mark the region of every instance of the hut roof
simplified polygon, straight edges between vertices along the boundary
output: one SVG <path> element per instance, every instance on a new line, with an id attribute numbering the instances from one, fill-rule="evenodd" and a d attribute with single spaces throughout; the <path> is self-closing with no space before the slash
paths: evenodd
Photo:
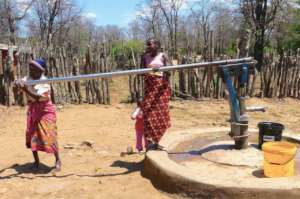
<path id="1" fill-rule="evenodd" d="M 17 50 L 18 48 L 18 46 L 13 45 L 1 44 L 0 42 L 0 50 L 8 50 L 9 48 L 13 48 L 13 50 Z"/>

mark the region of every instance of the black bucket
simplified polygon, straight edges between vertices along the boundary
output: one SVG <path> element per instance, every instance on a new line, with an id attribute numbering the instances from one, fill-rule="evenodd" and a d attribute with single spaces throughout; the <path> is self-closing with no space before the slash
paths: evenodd
<path id="1" fill-rule="evenodd" d="M 258 124 L 259 132 L 259 147 L 261 150 L 261 147 L 264 142 L 273 141 L 281 141 L 282 137 L 282 133 L 284 129 L 284 125 L 280 124 L 281 123 L 265 122 L 261 122 Z"/>

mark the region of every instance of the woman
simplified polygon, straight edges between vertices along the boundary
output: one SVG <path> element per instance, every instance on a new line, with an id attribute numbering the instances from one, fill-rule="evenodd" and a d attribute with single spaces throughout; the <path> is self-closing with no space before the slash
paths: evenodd
<path id="1" fill-rule="evenodd" d="M 160 149 L 159 142 L 166 131 L 171 125 L 170 123 L 169 108 L 169 101 L 171 93 L 168 78 L 168 73 L 154 72 L 155 73 L 146 74 L 144 79 L 145 81 L 145 92 L 143 100 L 141 106 L 144 117 L 144 132 L 146 139 L 150 142 L 148 149 L 155 149 L 153 150 Z M 142 57 L 142 66 L 149 68 L 153 68 L 157 69 L 167 65 L 167 58 L 165 54 L 160 51 L 161 47 L 159 41 L 153 38 L 147 40 L 147 48 L 145 53 Z"/>
<path id="2" fill-rule="evenodd" d="M 16 87 L 25 93 L 27 97 L 28 106 L 27 119 L 26 142 L 26 146 L 31 149 L 35 161 L 33 165 L 34 171 L 39 169 L 39 163 L 38 151 L 41 151 L 54 154 L 55 158 L 55 167 L 56 171 L 60 171 L 61 167 L 61 162 L 59 156 L 57 139 L 56 112 L 55 108 L 51 101 L 50 97 L 50 93 L 51 89 L 49 84 L 39 84 L 32 86 L 26 86 L 23 81 L 29 80 L 33 80 L 46 79 L 45 75 L 46 69 L 46 65 L 45 60 L 40 59 L 30 61 L 29 66 L 29 76 L 15 82 Z"/>

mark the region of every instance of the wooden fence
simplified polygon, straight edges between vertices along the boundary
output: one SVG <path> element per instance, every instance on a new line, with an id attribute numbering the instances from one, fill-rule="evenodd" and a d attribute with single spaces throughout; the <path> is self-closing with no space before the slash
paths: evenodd
<path id="1" fill-rule="evenodd" d="M 275 56 L 269 53 L 265 58 L 265 65 L 256 77 L 251 76 L 247 86 L 243 91 L 245 95 L 252 96 L 268 97 L 271 98 L 277 97 L 282 98 L 287 97 L 300 98 L 300 55 L 290 56 Z M 85 55 L 77 55 L 71 51 L 64 48 L 57 49 L 48 54 L 47 60 L 49 77 L 57 77 L 83 74 L 107 72 L 117 70 L 118 63 L 110 56 L 106 56 L 105 48 L 93 49 L 88 46 Z M 173 98 L 179 98 L 199 100 L 206 99 L 222 99 L 224 96 L 225 87 L 220 76 L 212 66 L 207 68 L 189 69 L 172 72 L 170 80 Z M 58 104 L 69 103 L 82 104 L 80 103 L 103 104 L 110 104 L 110 98 L 109 79 L 100 79 L 77 82 L 71 82 L 52 84 L 52 100 Z M 13 92 L 12 85 L 13 79 L 25 76 L 28 71 L 27 62 L 36 55 L 26 52 L 19 52 L 16 57 L 17 61 L 13 62 L 7 58 L 3 59 L 0 55 L 2 61 L 0 64 L 0 103 L 5 105 L 20 104 L 24 104 L 24 100 L 23 96 Z M 128 78 L 129 90 L 129 102 L 133 102 L 143 95 L 143 76 L 131 76 Z M 138 64 L 139 60 L 135 59 L 140 56 L 133 53 L 132 58 L 127 60 L 127 68 L 136 69 L 141 68 Z M 177 60 L 178 64 L 197 63 L 203 61 L 198 57 L 183 57 L 179 60 Z M 229 57 L 221 57 L 220 59 L 225 59 Z M 10 66 L 14 63 L 14 68 Z"/>

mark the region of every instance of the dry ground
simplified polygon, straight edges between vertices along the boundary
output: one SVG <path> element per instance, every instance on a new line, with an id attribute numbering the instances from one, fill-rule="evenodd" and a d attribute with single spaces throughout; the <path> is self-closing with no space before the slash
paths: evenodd
<path id="1" fill-rule="evenodd" d="M 26 150 L 24 142 L 25 118 L 26 109 L 16 107 L 10 108 L 0 107 L 0 133 L 1 137 L 0 164 L 0 198 L 119 198 L 126 199 L 139 198 L 148 199 L 159 198 L 163 199 L 172 197 L 155 189 L 149 180 L 141 176 L 143 155 L 133 155 L 120 157 L 120 152 L 125 151 L 128 146 L 134 146 L 135 138 L 133 127 L 134 123 L 129 118 L 134 105 L 118 103 L 126 98 L 126 88 L 114 86 L 115 79 L 112 90 L 113 102 L 111 106 L 101 105 L 66 105 L 58 110 L 59 139 L 61 156 L 63 163 L 62 172 L 55 174 L 50 171 L 54 163 L 54 157 L 46 154 L 39 154 L 44 165 L 39 173 L 32 173 L 29 167 L 32 160 L 30 151 Z M 227 126 L 226 120 L 229 116 L 228 102 L 224 101 L 205 101 L 201 102 L 185 101 L 176 101 L 171 103 L 172 128 L 169 129 L 168 134 L 175 130 L 190 128 Z M 267 113 L 251 113 L 251 126 L 255 127 L 259 121 L 266 120 L 280 122 L 284 124 L 289 131 L 300 134 L 300 101 L 292 99 L 281 100 L 257 99 L 250 99 L 247 104 L 267 105 L 268 109 Z M 86 140 L 94 143 L 92 148 L 79 145 Z M 76 147 L 73 149 L 64 148 L 68 145 Z"/>

